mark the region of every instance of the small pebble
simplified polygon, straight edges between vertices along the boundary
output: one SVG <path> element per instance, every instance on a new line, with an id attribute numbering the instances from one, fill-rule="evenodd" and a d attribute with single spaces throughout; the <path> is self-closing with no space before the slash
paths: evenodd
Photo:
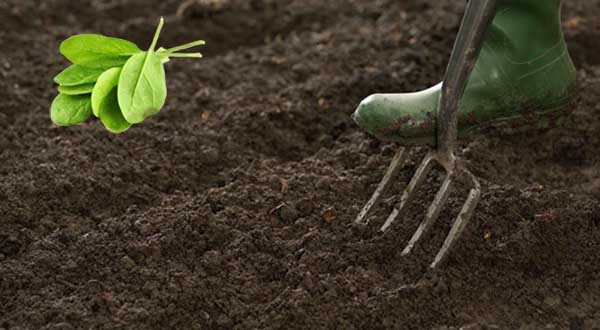
<path id="1" fill-rule="evenodd" d="M 225 314 L 221 314 L 217 319 L 216 322 L 218 326 L 223 327 L 230 327 L 232 323 L 231 319 L 226 315 Z"/>
<path id="2" fill-rule="evenodd" d="M 328 134 L 324 134 L 320 136 L 319 137 L 318 139 L 319 145 L 324 146 L 322 145 L 328 146 L 332 144 L 333 142 L 334 141 L 332 136 Z"/>
<path id="3" fill-rule="evenodd" d="M 201 152 L 203 157 L 203 160 L 206 164 L 213 165 L 219 162 L 220 158 L 220 153 L 218 149 L 211 147 L 206 146 L 206 147 L 201 148 Z"/>
<path id="4" fill-rule="evenodd" d="M 322 216 L 323 221 L 330 223 L 334 222 L 337 218 L 337 213 L 335 209 L 336 208 L 330 207 L 325 210 Z"/>
<path id="5" fill-rule="evenodd" d="M 55 324 L 50 328 L 53 330 L 70 330 L 75 328 L 69 323 L 63 322 Z"/>
<path id="6" fill-rule="evenodd" d="M 121 258 L 121 264 L 125 269 L 129 270 L 133 268 L 136 265 L 133 259 L 132 260 L 129 256 L 125 256 Z"/>
<path id="7" fill-rule="evenodd" d="M 280 210 L 279 215 L 282 221 L 289 222 L 293 222 L 299 218 L 300 217 L 300 213 L 294 205 L 286 204 Z"/>

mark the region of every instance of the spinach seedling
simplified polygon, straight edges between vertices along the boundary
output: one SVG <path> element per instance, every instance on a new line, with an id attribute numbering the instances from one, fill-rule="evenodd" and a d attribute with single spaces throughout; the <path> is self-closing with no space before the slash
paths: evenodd
<path id="1" fill-rule="evenodd" d="M 161 47 L 157 49 L 157 43 L 165 21 L 161 18 L 150 47 L 145 52 L 136 45 L 126 40 L 95 34 L 82 34 L 71 37 L 61 43 L 60 52 L 73 64 L 56 76 L 53 81 L 58 84 L 59 94 L 52 103 L 50 113 L 52 121 L 58 125 L 65 126 L 82 124 L 92 115 L 99 118 L 108 130 L 115 133 L 122 132 L 160 111 L 164 105 L 167 93 L 164 65 L 172 58 L 180 57 L 201 58 L 201 53 L 186 53 L 180 52 L 197 46 L 204 45 L 204 41 L 200 40 L 167 49 Z"/>

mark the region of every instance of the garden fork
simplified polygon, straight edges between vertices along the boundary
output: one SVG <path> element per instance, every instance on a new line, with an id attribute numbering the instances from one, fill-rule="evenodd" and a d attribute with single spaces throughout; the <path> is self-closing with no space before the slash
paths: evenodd
<path id="1" fill-rule="evenodd" d="M 495 15 L 496 0 L 469 0 L 446 72 L 438 108 L 437 119 L 436 146 L 426 156 L 416 171 L 397 205 L 387 219 L 380 231 L 386 231 L 396 219 L 404 215 L 408 206 L 414 199 L 419 188 L 436 163 L 444 168 L 446 176 L 423 220 L 403 251 L 402 255 L 408 255 L 425 233 L 431 228 L 448 198 L 453 185 L 458 178 L 465 178 L 470 187 L 468 196 L 453 224 L 448 235 L 430 267 L 434 269 L 444 262 L 449 252 L 463 232 L 479 201 L 481 194 L 481 187 L 477 179 L 455 154 L 458 120 L 458 106 L 478 57 L 484 40 L 485 34 Z M 401 148 L 394 157 L 384 177 L 371 198 L 359 214 L 355 222 L 361 224 L 368 224 L 368 212 L 378 203 L 406 159 L 407 148 Z"/>

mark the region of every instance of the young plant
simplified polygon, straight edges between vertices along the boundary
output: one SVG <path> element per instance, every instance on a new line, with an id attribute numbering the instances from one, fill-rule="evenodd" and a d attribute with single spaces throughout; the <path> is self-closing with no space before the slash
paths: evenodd
<path id="1" fill-rule="evenodd" d="M 50 113 L 52 121 L 57 125 L 66 126 L 82 124 L 92 115 L 99 118 L 108 130 L 115 133 L 123 132 L 133 125 L 141 122 L 160 111 L 165 103 L 167 92 L 164 64 L 172 58 L 180 57 L 201 58 L 201 53 L 182 53 L 181 51 L 205 44 L 200 40 L 168 49 L 156 47 L 164 22 L 161 18 L 149 50 L 142 51 L 133 43 L 126 40 L 95 34 L 82 34 L 71 37 L 61 43 L 60 52 L 73 64 L 56 76 L 53 81 L 58 84 L 59 94 L 52 103 Z"/>

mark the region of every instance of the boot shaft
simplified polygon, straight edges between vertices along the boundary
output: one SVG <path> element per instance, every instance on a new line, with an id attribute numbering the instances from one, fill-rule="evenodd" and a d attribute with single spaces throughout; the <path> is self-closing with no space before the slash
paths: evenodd
<path id="1" fill-rule="evenodd" d="M 561 0 L 500 0 L 494 20 L 487 33 L 486 40 L 462 100 L 464 111 L 460 111 L 463 117 L 478 118 L 478 123 L 501 117 L 514 117 L 522 114 L 518 112 L 544 112 L 558 108 L 570 98 L 575 84 L 576 72 L 568 51 L 562 30 L 561 19 Z M 466 126 L 464 120 L 460 126 Z"/>
<path id="2" fill-rule="evenodd" d="M 464 131 L 498 119 L 517 118 L 534 113 L 545 114 L 559 109 L 567 104 L 574 92 L 576 72 L 568 52 L 562 31 L 561 20 L 561 0 L 498 0 L 497 11 L 493 21 L 486 33 L 484 44 L 459 106 L 459 130 Z M 415 93 L 393 94 L 375 94 L 364 100 L 354 114 L 355 121 L 367 131 L 381 139 L 397 141 L 406 144 L 435 143 L 435 130 L 441 83 L 427 90 Z"/>
<path id="3" fill-rule="evenodd" d="M 554 47 L 559 44 L 564 45 L 564 39 L 561 24 L 561 0 L 499 0 L 496 15 L 488 33 L 492 37 L 487 39 L 491 44 L 500 40 L 506 44 L 502 45 L 512 60 L 519 63 L 529 61 L 543 55 L 550 47 Z M 494 45 L 496 49 L 501 48 Z"/>

